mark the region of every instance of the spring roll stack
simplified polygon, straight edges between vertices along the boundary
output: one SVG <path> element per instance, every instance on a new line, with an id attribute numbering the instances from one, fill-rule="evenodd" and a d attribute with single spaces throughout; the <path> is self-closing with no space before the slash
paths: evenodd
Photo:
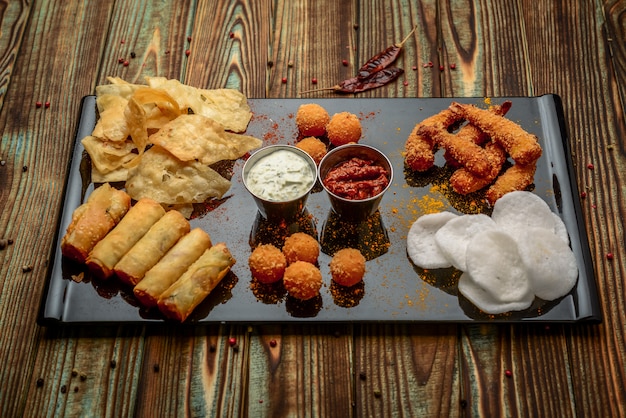
<path id="1" fill-rule="evenodd" d="M 94 190 L 85 203 L 75 210 L 61 245 L 62 254 L 75 261 L 86 264 L 92 274 L 101 279 L 108 279 L 115 276 L 122 282 L 133 287 L 134 294 L 144 307 L 157 308 L 167 317 L 184 322 L 194 310 L 209 294 L 229 272 L 235 260 L 224 243 L 213 245 L 208 234 L 199 228 L 191 230 L 189 222 L 180 212 L 173 210 L 166 212 L 160 204 L 149 198 L 140 199 L 132 208 L 130 197 L 124 192 L 105 184 Z"/>

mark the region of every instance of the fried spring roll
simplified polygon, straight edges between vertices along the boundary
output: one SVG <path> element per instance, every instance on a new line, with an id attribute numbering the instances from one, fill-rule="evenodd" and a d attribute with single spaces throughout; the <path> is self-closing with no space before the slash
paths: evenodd
<path id="1" fill-rule="evenodd" d="M 176 243 L 155 266 L 148 271 L 143 278 L 134 288 L 134 294 L 144 306 L 149 307 L 156 306 L 160 295 L 168 289 L 207 249 L 211 247 L 211 240 L 208 234 L 199 228 L 195 228 Z"/>
<path id="2" fill-rule="evenodd" d="M 235 260 L 225 244 L 219 243 L 209 249 L 195 262 L 189 268 L 176 282 L 161 295 L 158 302 L 159 310 L 167 317 L 181 321 L 185 320 L 191 313 L 209 294 L 218 284 L 229 271 L 231 267 L 235 264 Z"/>
<path id="3" fill-rule="evenodd" d="M 514 122 L 504 117 L 468 104 L 464 105 L 459 103 L 453 102 L 449 108 L 454 113 L 466 119 L 471 123 L 477 126 L 505 149 L 516 163 L 523 164 L 529 164 L 539 158 L 542 154 L 542 150 L 539 144 L 536 136 L 527 132 L 520 126 Z"/>
<path id="4" fill-rule="evenodd" d="M 131 198 L 123 191 L 117 190 L 106 183 L 94 190 L 88 198 L 86 202 L 77 208 L 72 215 L 72 219 L 61 242 L 61 250 L 63 255 L 73 260 L 84 263 L 94 246 L 109 233 L 122 218 L 130 208 Z"/>
<path id="5" fill-rule="evenodd" d="M 190 225 L 186 218 L 179 212 L 174 210 L 168 212 L 159 219 L 146 233 L 121 259 L 114 267 L 114 273 L 125 283 L 135 286 L 144 276 L 147 271 L 152 268 L 179 239 L 190 231 Z"/>
<path id="6" fill-rule="evenodd" d="M 127 213 L 109 234 L 97 243 L 87 258 L 86 263 L 92 273 L 101 278 L 109 278 L 113 273 L 113 268 L 120 260 L 145 234 L 166 212 L 159 203 L 151 199 L 144 198 L 138 201 Z"/>

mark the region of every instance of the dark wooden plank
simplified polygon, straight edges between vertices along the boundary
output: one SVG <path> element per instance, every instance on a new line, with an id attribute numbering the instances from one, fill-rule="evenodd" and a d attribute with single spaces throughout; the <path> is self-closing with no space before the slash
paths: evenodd
<path id="1" fill-rule="evenodd" d="M 575 164 L 575 172 L 579 188 L 588 195 L 581 200 L 584 219 L 594 262 L 605 323 L 598 327 L 573 327 L 568 330 L 568 347 L 573 395 L 575 399 L 577 416 L 618 416 L 624 414 L 626 375 L 624 368 L 626 353 L 623 337 L 626 329 L 623 308 L 626 302 L 623 281 L 626 270 L 626 251 L 623 232 L 626 215 L 626 160 L 624 152 L 624 110 L 618 82 L 624 73 L 613 71 L 621 65 L 611 54 L 613 43 L 606 39 L 604 13 L 597 5 L 580 2 L 574 6 L 565 2 L 555 2 L 548 10 L 543 7 L 525 9 L 525 14 L 552 23 L 552 34 L 527 29 L 530 48 L 534 53 L 529 57 L 535 91 L 539 94 L 552 91 L 562 96 Z M 606 259 L 609 252 L 614 254 L 614 260 Z M 607 368 L 589 367 L 591 364 L 603 365 Z"/>
<path id="2" fill-rule="evenodd" d="M 0 110 L 2 109 L 5 95 L 6 95 L 11 78 L 13 69 L 16 62 L 19 49 L 21 44 L 27 21 L 31 8 L 29 2 L 25 1 L 2 1 L 0 4 L 0 33 L 4 34 L 0 38 Z"/>
<path id="3" fill-rule="evenodd" d="M 28 411 L 49 409 L 47 403 L 56 398 L 59 392 L 51 385 L 36 391 L 36 378 L 48 374 L 39 368 L 42 360 L 54 362 L 54 354 L 47 360 L 45 354 L 38 358 L 41 332 L 36 326 L 35 321 L 44 283 L 50 246 L 55 232 L 56 219 L 80 103 L 78 98 L 92 90 L 96 71 L 85 71 L 81 63 L 97 63 L 101 52 L 111 4 L 104 1 L 87 8 L 65 2 L 40 2 L 32 6 L 29 24 L 24 30 L 24 36 L 4 99 L 4 106 L 0 118 L 2 137 L 0 153 L 6 164 L 0 167 L 1 175 L 0 223 L 3 236 L 14 240 L 14 244 L 0 253 L 0 314 L 3 319 L 0 324 L 0 360 L 11 367 L 2 368 L 0 378 L 5 388 L 0 394 L 0 410 L 3 416 L 20 416 Z M 50 108 L 36 108 L 35 101 L 50 102 Z M 90 26 L 99 19 L 105 23 L 101 26 Z M 63 342 L 59 346 L 62 353 L 69 343 Z M 60 374 L 51 379 L 61 382 L 63 378 Z M 73 19 L 53 17 L 71 15 Z M 76 30 L 77 22 L 83 30 Z M 73 60 L 78 55 L 83 60 Z M 32 267 L 26 271 L 21 266 Z"/>
<path id="4" fill-rule="evenodd" d="M 33 10 L 31 23 L 27 30 L 22 48 L 25 53 L 19 59 L 6 99 L 12 111 L 2 113 L 3 138 L 2 153 L 7 162 L 5 169 L 12 174 L 7 185 L 9 193 L 3 195 L 1 221 L 16 244 L 2 252 L 3 295 L 0 304 L 3 317 L 2 328 L 21 331 L 2 343 L 2 359 L 16 366 L 4 369 L 2 379 L 13 387 L 13 391 L 2 393 L 2 410 L 4 416 L 19 416 L 25 411 L 42 411 L 46 414 L 75 416 L 85 411 L 98 415 L 132 415 L 137 401 L 137 377 L 141 373 L 144 341 L 140 328 L 121 327 L 111 335 L 86 338 L 81 328 L 73 332 L 49 330 L 46 338 L 38 339 L 35 317 L 44 284 L 47 258 L 56 228 L 56 221 L 81 98 L 94 92 L 95 85 L 104 81 L 106 75 L 120 76 L 129 81 L 141 81 L 144 75 L 179 77 L 188 30 L 188 17 L 193 8 L 191 4 L 138 2 L 100 2 L 88 6 L 74 2 L 39 2 Z M 87 372 L 87 379 L 83 382 L 71 374 L 72 370 Z M 35 109 L 35 100 L 50 101 L 50 108 Z M 180 39 L 180 54 L 173 54 L 173 39 Z M 30 306 L 22 315 L 15 315 L 16 306 Z M 33 265 L 33 271 L 26 274 L 19 268 L 23 265 Z M 118 63 L 118 57 L 129 58 L 128 67 Z M 169 16 L 168 25 L 162 26 L 163 16 Z M 36 380 L 43 378 L 44 385 L 38 388 Z M 138 58 L 130 59 L 130 52 L 135 52 Z M 116 360 L 117 367 L 111 367 L 110 360 Z"/>
<path id="5" fill-rule="evenodd" d="M 272 1 L 219 1 L 217 2 L 200 2 L 195 15 L 193 38 L 190 47 L 190 54 L 186 65 L 185 82 L 191 85 L 208 88 L 231 88 L 239 90 L 248 97 L 265 97 L 266 89 L 266 71 L 272 32 L 273 14 Z"/>
<path id="6" fill-rule="evenodd" d="M 460 416 L 462 409 L 459 386 L 458 342 L 456 326 L 442 326 L 425 324 L 419 326 L 397 325 L 381 325 L 359 326 L 355 336 L 355 368 L 356 410 L 357 416 L 401 416 L 405 417 L 426 416 Z"/>

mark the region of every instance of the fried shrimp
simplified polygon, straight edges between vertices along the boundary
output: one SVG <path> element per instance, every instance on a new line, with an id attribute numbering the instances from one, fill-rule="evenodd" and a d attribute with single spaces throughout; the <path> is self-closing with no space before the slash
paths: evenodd
<path id="1" fill-rule="evenodd" d="M 472 124 L 479 128 L 502 146 L 516 163 L 527 165 L 537 160 L 542 155 L 542 150 L 539 144 L 536 136 L 527 132 L 516 123 L 499 115 L 493 113 L 487 110 L 481 109 L 473 105 L 454 102 L 448 107 L 452 112 L 462 118 L 466 119 Z"/>
<path id="2" fill-rule="evenodd" d="M 484 146 L 490 139 L 488 135 L 475 125 L 468 123 L 460 128 L 456 135 L 466 141 L 470 141 L 478 145 Z M 490 106 L 488 111 L 494 114 L 504 116 L 510 109 L 512 105 L 512 101 L 506 101 L 502 103 L 503 104 Z M 456 161 L 448 150 L 445 151 L 444 156 L 446 163 L 453 167 L 460 167 L 463 165 Z"/>
<path id="3" fill-rule="evenodd" d="M 445 109 L 415 125 L 414 129 L 410 134 L 405 144 L 405 163 L 411 170 L 423 172 L 433 167 L 434 163 L 434 140 L 428 136 L 419 134 L 419 130 L 424 126 L 431 126 L 442 127 L 445 129 L 456 121 L 457 117 L 449 110 Z"/>
<path id="4" fill-rule="evenodd" d="M 450 183 L 454 191 L 462 195 L 466 195 L 479 190 L 491 184 L 498 176 L 506 159 L 506 153 L 500 145 L 494 142 L 488 142 L 485 146 L 485 153 L 491 165 L 491 171 L 483 177 L 477 176 L 470 171 L 463 167 L 456 170 L 450 177 Z"/>
<path id="5" fill-rule="evenodd" d="M 534 161 L 526 165 L 516 164 L 507 169 L 504 173 L 499 176 L 496 181 L 486 192 L 486 200 L 493 206 L 498 199 L 507 193 L 515 191 L 523 190 L 533 183 L 536 169 L 536 162 Z"/>
<path id="6" fill-rule="evenodd" d="M 491 171 L 491 164 L 484 149 L 475 143 L 465 138 L 459 138 L 458 135 L 451 134 L 444 129 L 438 129 L 432 126 L 422 126 L 418 133 L 433 138 L 436 144 L 445 149 L 449 152 L 451 156 L 469 171 L 479 177 L 486 177 Z"/>

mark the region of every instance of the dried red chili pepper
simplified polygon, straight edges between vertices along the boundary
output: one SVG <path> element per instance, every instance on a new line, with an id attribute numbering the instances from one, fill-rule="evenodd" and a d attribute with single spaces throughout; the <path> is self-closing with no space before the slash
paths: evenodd
<path id="1" fill-rule="evenodd" d="M 400 53 L 404 44 L 417 28 L 415 26 L 412 31 L 399 43 L 390 46 L 383 51 L 369 59 L 366 63 L 362 65 L 357 74 L 357 78 L 360 80 L 365 80 L 373 74 L 385 68 L 386 68 L 396 60 Z"/>
<path id="2" fill-rule="evenodd" d="M 304 94 L 316 91 L 332 90 L 338 93 L 347 93 L 345 94 L 357 93 L 376 88 L 381 87 L 397 79 L 400 75 L 404 73 L 403 69 L 395 67 L 389 67 L 372 74 L 370 77 L 362 80 L 357 77 L 353 77 L 342 81 L 338 84 L 332 87 L 327 88 L 303 91 L 298 94 Z"/>

